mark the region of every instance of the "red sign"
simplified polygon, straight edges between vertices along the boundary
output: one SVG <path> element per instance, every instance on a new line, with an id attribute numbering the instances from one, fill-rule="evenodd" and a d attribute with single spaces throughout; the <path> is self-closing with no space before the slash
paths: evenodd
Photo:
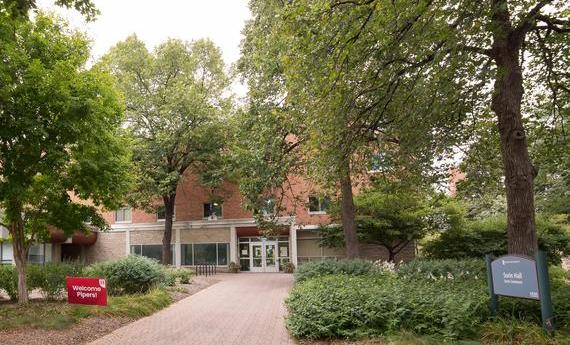
<path id="1" fill-rule="evenodd" d="M 66 281 L 68 296 L 68 302 L 71 304 L 77 304 L 98 305 L 107 306 L 107 296 L 106 283 L 105 279 L 91 278 L 67 277 Z"/>

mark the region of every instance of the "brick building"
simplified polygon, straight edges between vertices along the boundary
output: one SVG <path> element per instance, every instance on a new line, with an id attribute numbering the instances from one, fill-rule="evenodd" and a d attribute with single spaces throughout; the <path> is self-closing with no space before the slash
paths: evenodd
<path id="1" fill-rule="evenodd" d="M 344 249 L 321 247 L 318 229 L 321 225 L 331 223 L 327 214 L 328 200 L 317 195 L 315 186 L 300 178 L 291 178 L 291 194 L 284 198 L 284 211 L 276 218 L 281 229 L 272 236 L 262 236 L 250 211 L 245 209 L 237 185 L 227 182 L 220 188 L 223 201 L 212 202 L 208 189 L 201 187 L 196 176 L 188 174 L 178 187 L 172 236 L 173 262 L 176 266 L 193 266 L 203 264 L 215 264 L 222 270 L 231 262 L 239 263 L 243 271 L 262 272 L 278 272 L 285 262 L 291 262 L 297 266 L 305 262 L 330 258 L 340 258 L 344 256 Z M 109 260 L 132 254 L 137 254 L 159 259 L 162 255 L 162 238 L 164 227 L 164 214 L 160 209 L 155 213 L 148 213 L 142 210 L 125 207 L 118 210 L 102 213 L 111 227 L 111 231 L 95 233 L 89 236 L 78 234 L 67 239 L 61 236 L 52 236 L 52 243 L 34 245 L 31 251 L 33 262 L 57 262 L 63 260 L 81 260 L 87 263 Z M 363 257 L 374 260 L 388 258 L 383 247 L 362 244 L 361 253 Z M 10 262 L 11 244 L 5 241 L 0 247 L 0 256 L 5 262 Z M 397 260 L 414 257 L 414 246 L 409 246 L 398 255 Z"/>

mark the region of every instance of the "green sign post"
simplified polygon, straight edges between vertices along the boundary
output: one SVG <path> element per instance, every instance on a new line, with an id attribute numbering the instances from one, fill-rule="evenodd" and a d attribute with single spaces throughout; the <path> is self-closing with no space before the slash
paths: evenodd
<path id="1" fill-rule="evenodd" d="M 491 313 L 493 317 L 497 316 L 499 305 L 499 296 L 505 296 L 537 300 L 539 300 L 541 305 L 541 312 L 543 328 L 549 335 L 553 335 L 554 331 L 554 316 L 551 299 L 547 259 L 545 252 L 539 251 L 534 259 L 528 257 L 515 255 L 507 255 L 496 258 L 486 254 L 487 277 L 490 299 Z"/>

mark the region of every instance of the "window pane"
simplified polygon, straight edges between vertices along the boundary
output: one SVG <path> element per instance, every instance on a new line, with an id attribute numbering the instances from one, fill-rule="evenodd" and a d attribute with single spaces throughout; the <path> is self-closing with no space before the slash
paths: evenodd
<path id="1" fill-rule="evenodd" d="M 279 245 L 279 254 L 278 252 L 279 257 L 288 257 L 289 255 L 289 246 L 287 242 L 280 242 Z"/>
<path id="2" fill-rule="evenodd" d="M 240 259 L 240 270 L 243 271 L 249 271 L 250 269 L 250 259 L 248 258 L 246 259 Z"/>
<path id="3" fill-rule="evenodd" d="M 204 218 L 208 218 L 212 213 L 211 210 L 211 206 L 213 206 L 209 203 L 206 203 L 202 206 L 204 207 L 203 212 L 203 214 Z"/>
<path id="4" fill-rule="evenodd" d="M 157 219 L 160 220 L 164 220 L 166 217 L 165 211 L 165 207 L 163 206 L 159 208 L 158 207 L 157 214 Z"/>
<path id="5" fill-rule="evenodd" d="M 28 254 L 28 259 L 29 263 L 36 264 L 43 264 L 44 262 L 44 245 L 42 244 L 38 244 L 30 246 Z"/>
<path id="6" fill-rule="evenodd" d="M 193 265 L 192 254 L 192 244 L 184 244 L 182 245 L 181 246 L 181 255 L 182 265 Z"/>
<path id="7" fill-rule="evenodd" d="M 194 244 L 194 264 L 197 265 L 205 264 L 209 264 L 216 265 L 216 244 Z"/>
<path id="8" fill-rule="evenodd" d="M 222 243 L 218 244 L 218 265 L 227 265 L 228 263 L 228 247 L 229 247 L 227 243 Z"/>
<path id="9" fill-rule="evenodd" d="M 240 243 L 239 249 L 240 247 L 240 252 L 239 254 L 240 258 L 249 258 L 249 243 Z"/>
<path id="10" fill-rule="evenodd" d="M 162 262 L 162 245 L 142 245 L 141 251 L 142 249 L 141 255 L 150 258 L 155 259 L 160 262 L 161 260 Z"/>
<path id="11" fill-rule="evenodd" d="M 318 212 L 319 210 L 319 202 L 318 198 L 314 196 L 310 196 L 309 199 L 309 211 L 314 212 Z"/>
<path id="12" fill-rule="evenodd" d="M 1 261 L 11 263 L 13 259 L 13 252 L 12 243 L 10 242 L 4 242 L 1 244 L 2 246 L 1 250 L 2 254 Z"/>
<path id="13" fill-rule="evenodd" d="M 329 197 L 325 197 L 320 200 L 320 210 L 324 212 L 328 211 L 330 203 L 330 199 Z"/>
<path id="14" fill-rule="evenodd" d="M 131 220 L 131 209 L 129 208 L 121 208 L 115 211 L 115 221 L 118 222 L 130 222 Z"/>

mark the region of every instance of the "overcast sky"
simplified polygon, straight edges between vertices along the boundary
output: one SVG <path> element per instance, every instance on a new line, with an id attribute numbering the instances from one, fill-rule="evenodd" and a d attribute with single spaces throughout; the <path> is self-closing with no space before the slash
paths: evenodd
<path id="1" fill-rule="evenodd" d="M 38 0 L 38 4 L 40 8 L 54 11 L 68 19 L 72 25 L 88 33 L 93 41 L 92 52 L 92 58 L 97 59 L 117 42 L 134 33 L 151 48 L 164 41 L 168 38 L 177 38 L 189 41 L 207 37 L 221 48 L 225 61 L 228 65 L 235 62 L 239 57 L 239 45 L 242 37 L 241 31 L 250 14 L 246 0 L 93 0 L 101 13 L 95 22 L 86 23 L 81 15 L 74 11 L 66 11 L 53 6 L 53 0 Z M 245 92 L 244 86 L 236 85 L 233 91 L 243 96 Z"/>

